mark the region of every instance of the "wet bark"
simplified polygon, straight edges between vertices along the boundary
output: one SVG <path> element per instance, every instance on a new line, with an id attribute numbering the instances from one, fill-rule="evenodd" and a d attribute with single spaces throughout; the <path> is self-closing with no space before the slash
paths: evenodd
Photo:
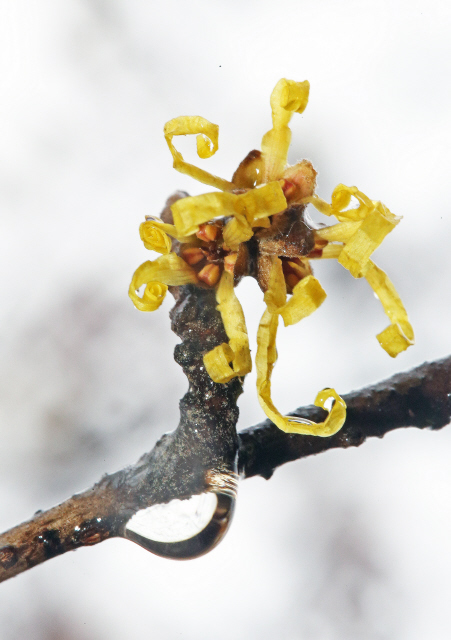
<path id="1" fill-rule="evenodd" d="M 190 390 L 181 403 L 182 418 L 178 430 L 160 440 L 152 452 L 144 455 L 136 465 L 106 476 L 90 489 L 43 513 L 38 513 L 30 520 L 0 535 L 0 581 L 5 580 L 46 560 L 79 547 L 93 545 L 110 537 L 121 535 L 125 523 L 136 510 L 155 503 L 202 492 L 205 487 L 205 476 L 201 473 L 193 473 L 194 464 L 205 470 L 213 465 L 228 464 L 228 457 L 234 454 L 236 445 L 235 424 L 237 416 L 236 400 L 242 388 L 238 381 L 214 386 L 206 377 L 197 378 L 191 363 L 200 356 L 192 339 L 177 347 L 177 360 L 184 362 L 191 380 Z M 369 437 L 382 437 L 391 430 L 408 427 L 437 430 L 449 424 L 451 416 L 451 357 L 425 364 L 408 372 L 396 375 L 381 383 L 343 396 L 349 409 L 347 420 L 341 431 L 329 438 L 284 434 L 268 420 L 239 433 L 238 459 L 240 472 L 246 478 L 258 475 L 269 478 L 277 466 L 331 449 L 362 445 Z M 194 326 L 191 291 L 180 295 L 174 314 L 181 319 L 180 327 L 189 332 Z M 297 409 L 293 414 L 319 421 L 325 417 L 321 409 L 310 406 Z M 205 393 L 212 393 L 210 408 L 219 409 L 222 420 L 218 421 L 207 409 L 203 409 Z M 212 345 L 219 336 L 213 331 L 205 339 Z M 193 431 L 202 424 L 203 437 L 197 436 Z"/>
<path id="2" fill-rule="evenodd" d="M 344 426 L 337 434 L 328 438 L 323 438 L 285 434 L 269 420 L 248 429 L 240 433 L 240 446 L 239 465 L 240 471 L 246 478 L 258 475 L 269 478 L 277 467 L 288 462 L 326 451 L 330 449 L 360 446 L 370 437 L 382 437 L 391 430 L 408 427 L 425 428 L 437 430 L 449 424 L 451 416 L 451 356 L 440 360 L 424 364 L 408 372 L 396 375 L 380 383 L 343 396 L 347 406 L 347 418 Z M 302 407 L 291 413 L 318 422 L 324 420 L 327 414 L 321 409 L 314 406 Z"/>
<path id="3" fill-rule="evenodd" d="M 183 341 L 175 347 L 174 359 L 182 366 L 189 383 L 189 389 L 180 402 L 180 423 L 175 431 L 162 437 L 151 452 L 144 454 L 135 465 L 104 477 L 90 489 L 45 512 L 38 512 L 28 521 L 0 535 L 0 582 L 49 559 L 82 546 L 94 545 L 108 538 L 122 535 L 126 522 L 137 511 L 157 503 L 167 502 L 176 497 L 182 499 L 205 491 L 210 470 L 235 470 L 239 443 L 235 425 L 238 418 L 237 400 L 242 391 L 242 381 L 236 378 L 225 384 L 215 384 L 205 371 L 202 360 L 204 353 L 227 340 L 220 314 L 216 309 L 215 291 L 199 289 L 189 285 L 172 289 L 177 302 L 171 312 L 172 329 Z"/>

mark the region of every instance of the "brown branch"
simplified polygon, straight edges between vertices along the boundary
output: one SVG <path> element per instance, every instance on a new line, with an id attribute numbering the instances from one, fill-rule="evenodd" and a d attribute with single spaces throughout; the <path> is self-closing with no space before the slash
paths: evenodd
<path id="1" fill-rule="evenodd" d="M 343 396 L 347 406 L 347 416 L 345 425 L 338 433 L 329 438 L 291 435 L 283 433 L 269 420 L 239 433 L 240 443 L 239 467 L 241 472 L 246 478 L 258 475 L 269 478 L 276 467 L 289 462 L 335 448 L 343 448 L 362 445 L 368 437 L 382 437 L 391 430 L 408 427 L 439 429 L 449 424 L 451 416 L 451 356 L 440 360 L 424 364 L 408 372 L 396 375 L 380 383 Z M 326 414 L 323 410 L 313 406 L 298 408 L 292 415 L 302 416 L 317 422 L 323 420 Z"/>
<path id="2" fill-rule="evenodd" d="M 182 430 L 163 436 L 152 452 L 143 456 L 137 464 L 104 478 L 89 490 L 77 495 L 44 513 L 37 513 L 31 520 L 12 529 L 0 536 L 0 582 L 52 557 L 81 546 L 93 545 L 109 537 L 121 535 L 125 522 L 139 508 L 175 498 L 187 497 L 205 488 L 205 468 L 223 463 L 234 447 L 232 431 L 236 418 L 229 415 L 230 426 L 224 431 L 231 439 L 219 437 L 215 443 L 211 438 L 211 430 L 207 428 L 208 444 L 193 435 L 193 424 L 199 425 L 211 409 L 199 415 L 199 405 L 194 404 L 194 414 L 190 414 L 188 393 L 182 402 Z M 333 448 L 345 448 L 362 444 L 369 437 L 381 437 L 394 429 L 408 427 L 439 429 L 450 423 L 451 414 L 451 357 L 419 366 L 409 372 L 396 375 L 381 383 L 344 396 L 348 409 L 348 418 L 342 430 L 330 438 L 319 438 L 284 434 L 268 421 L 239 433 L 239 466 L 245 477 L 260 475 L 269 478 L 277 466 Z M 323 418 L 320 409 L 310 406 L 292 412 L 317 421 Z M 178 349 L 178 361 L 189 359 L 182 342 Z M 216 420 L 213 412 L 213 431 L 218 431 L 221 420 Z M 227 392 L 236 397 L 240 391 L 236 386 Z M 224 455 L 224 442 L 228 442 L 229 451 Z M 186 298 L 182 297 L 177 304 L 184 305 Z M 222 397 L 214 393 L 215 403 Z M 192 322 L 187 321 L 186 328 L 192 328 Z M 217 454 L 218 449 L 223 452 L 222 456 Z"/>
<path id="3" fill-rule="evenodd" d="M 236 378 L 225 384 L 214 384 L 203 367 L 202 355 L 227 339 L 220 315 L 216 310 L 215 291 L 187 286 L 173 289 L 176 304 L 171 313 L 173 331 L 183 339 L 176 347 L 174 357 L 182 367 L 189 382 L 189 389 L 180 403 L 180 422 L 177 430 L 162 437 L 151 452 L 143 455 L 136 465 L 106 476 L 90 489 L 43 513 L 39 512 L 30 520 L 0 535 L 0 582 L 53 557 L 82 546 L 93 545 L 110 537 L 123 535 L 125 524 L 136 511 L 158 503 L 167 502 L 174 498 L 184 498 L 204 492 L 213 471 L 235 470 L 238 448 L 236 425 L 238 417 L 237 399 L 242 391 L 242 381 Z"/>

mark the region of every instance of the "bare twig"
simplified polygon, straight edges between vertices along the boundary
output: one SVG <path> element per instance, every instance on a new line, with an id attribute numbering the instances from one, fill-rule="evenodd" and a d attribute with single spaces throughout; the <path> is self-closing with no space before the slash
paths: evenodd
<path id="1" fill-rule="evenodd" d="M 198 439 L 190 440 L 194 449 L 187 454 L 186 430 L 182 438 L 178 430 L 174 434 L 163 436 L 152 452 L 144 455 L 137 464 L 104 478 L 86 492 L 77 495 L 44 513 L 38 513 L 29 521 L 0 536 L 0 580 L 5 580 L 37 564 L 62 553 L 83 546 L 96 544 L 109 537 L 120 535 L 125 522 L 137 509 L 155 503 L 188 496 L 204 489 L 204 476 L 196 473 L 193 461 L 203 470 L 212 462 L 205 443 Z M 397 428 L 410 427 L 438 429 L 450 423 L 451 413 L 451 356 L 441 360 L 425 364 L 406 373 L 396 375 L 381 383 L 344 396 L 348 409 L 348 419 L 342 430 L 330 439 L 285 434 L 268 421 L 241 432 L 239 436 L 239 466 L 245 477 L 260 475 L 269 478 L 277 466 L 333 448 L 345 448 L 362 444 L 369 437 L 380 437 Z M 320 409 L 310 406 L 297 409 L 292 415 L 301 415 L 317 421 L 323 418 Z M 233 448 L 233 437 L 229 444 Z"/>
<path id="2" fill-rule="evenodd" d="M 53 557 L 82 546 L 93 545 L 110 537 L 122 535 L 126 523 L 135 512 L 156 503 L 163 503 L 175 498 L 185 498 L 205 491 L 210 470 L 235 469 L 238 447 L 236 424 L 238 417 L 237 399 L 242 391 L 242 381 L 236 378 L 225 384 L 214 384 L 203 367 L 202 355 L 227 339 L 220 315 L 216 310 L 215 291 L 187 286 L 173 289 L 176 304 L 171 313 L 173 331 L 183 339 L 175 349 L 175 359 L 182 367 L 189 382 L 189 389 L 180 403 L 181 422 L 175 432 L 162 437 L 151 452 L 143 455 L 136 465 L 104 477 L 90 489 L 43 513 L 39 512 L 30 520 L 0 535 L 0 582 Z"/>
<path id="3" fill-rule="evenodd" d="M 246 477 L 257 475 L 269 478 L 275 468 L 288 462 L 335 448 L 344 448 L 361 445 L 369 437 L 382 437 L 388 432 L 398 428 L 409 427 L 439 429 L 449 424 L 451 416 L 451 356 L 440 360 L 424 364 L 408 372 L 396 375 L 380 383 L 343 396 L 347 406 L 347 417 L 345 425 L 338 433 L 329 438 L 323 438 L 285 434 L 268 420 L 239 434 L 240 439 L 239 464 L 241 473 Z M 302 416 L 317 422 L 323 420 L 326 414 L 323 410 L 313 406 L 297 408 L 292 414 Z"/>

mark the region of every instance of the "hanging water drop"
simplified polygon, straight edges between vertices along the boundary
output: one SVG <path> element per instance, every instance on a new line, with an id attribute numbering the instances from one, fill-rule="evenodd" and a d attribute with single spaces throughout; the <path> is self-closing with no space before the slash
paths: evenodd
<path id="1" fill-rule="evenodd" d="M 153 553 L 162 557 L 182 560 L 196 558 L 209 552 L 222 540 L 230 525 L 234 510 L 239 476 L 233 471 L 211 470 L 206 473 L 207 488 L 204 493 L 192 496 L 186 500 L 175 499 L 167 503 L 153 505 L 135 513 L 125 526 L 124 536 Z"/>

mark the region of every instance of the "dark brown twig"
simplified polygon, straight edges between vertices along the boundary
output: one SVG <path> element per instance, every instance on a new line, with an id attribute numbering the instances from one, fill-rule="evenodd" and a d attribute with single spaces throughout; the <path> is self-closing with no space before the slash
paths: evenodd
<path id="1" fill-rule="evenodd" d="M 194 451 L 186 456 L 187 440 L 176 433 L 163 437 L 152 452 L 144 455 L 136 465 L 105 477 L 88 491 L 77 495 L 44 513 L 38 513 L 29 521 L 14 528 L 0 536 L 0 581 L 5 580 L 37 564 L 62 553 L 83 546 L 96 544 L 109 537 L 120 535 L 124 523 L 136 509 L 161 501 L 184 497 L 203 490 L 205 481 L 202 474 L 193 474 L 193 455 L 204 470 L 206 450 L 215 450 L 201 441 L 192 439 Z M 396 375 L 381 383 L 344 396 L 348 409 L 348 419 L 342 430 L 330 438 L 319 438 L 284 434 L 268 421 L 241 432 L 239 436 L 239 466 L 245 478 L 260 475 L 269 478 L 275 468 L 288 462 L 335 448 L 345 448 L 362 444 L 369 437 L 381 437 L 394 429 L 408 427 L 439 429 L 449 424 L 451 415 L 451 356 L 441 360 L 425 364 L 409 372 Z M 310 406 L 292 412 L 317 421 L 323 418 L 320 409 Z M 237 394 L 240 390 L 236 388 L 230 393 Z M 179 348 L 179 360 L 184 357 Z M 233 450 L 233 436 L 229 443 Z M 190 417 L 198 421 L 197 414 Z M 221 463 L 216 457 L 215 464 Z"/>
<path id="2" fill-rule="evenodd" d="M 388 432 L 398 428 L 409 427 L 439 429 L 449 424 L 451 416 L 451 356 L 440 360 L 424 364 L 408 372 L 396 375 L 380 383 L 343 396 L 347 406 L 347 416 L 345 425 L 338 433 L 329 438 L 320 438 L 312 436 L 301 436 L 285 434 L 268 420 L 239 434 L 240 439 L 239 462 L 241 472 L 246 478 L 258 475 L 269 478 L 276 467 L 291 461 L 302 458 L 335 448 L 343 448 L 362 445 L 368 437 L 382 437 Z M 323 410 L 313 406 L 299 408 L 292 413 L 318 422 L 324 419 L 326 414 Z"/>
<path id="3" fill-rule="evenodd" d="M 93 545 L 110 537 L 122 535 L 126 523 L 135 512 L 156 503 L 166 502 L 174 498 L 185 498 L 205 491 L 210 470 L 234 470 L 238 451 L 236 424 L 238 417 L 237 399 L 242 391 L 242 381 L 236 378 L 225 384 L 214 384 L 203 367 L 202 357 L 204 353 L 227 340 L 220 314 L 216 311 L 215 291 L 187 286 L 172 290 L 177 303 L 171 313 L 172 329 L 183 340 L 175 349 L 175 359 L 182 367 L 189 382 L 189 389 L 180 403 L 180 423 L 175 431 L 162 437 L 151 452 L 143 455 L 137 464 L 111 475 L 107 475 L 90 489 L 43 513 L 38 512 L 32 519 L 0 535 L 0 582 L 7 579 L 53 557 L 82 546 Z"/>

